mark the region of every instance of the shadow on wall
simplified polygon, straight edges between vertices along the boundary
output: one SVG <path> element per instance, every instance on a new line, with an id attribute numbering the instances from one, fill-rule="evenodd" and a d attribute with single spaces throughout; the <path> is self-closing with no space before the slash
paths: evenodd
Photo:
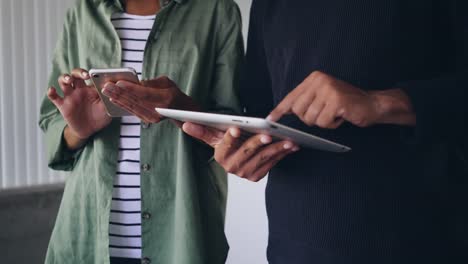
<path id="1" fill-rule="evenodd" d="M 6 190 L 0 191 L 0 263 L 10 264 L 29 264 L 44 263 L 45 254 L 62 196 L 63 189 L 63 185 L 52 185 L 38 187 L 19 189 Z"/>

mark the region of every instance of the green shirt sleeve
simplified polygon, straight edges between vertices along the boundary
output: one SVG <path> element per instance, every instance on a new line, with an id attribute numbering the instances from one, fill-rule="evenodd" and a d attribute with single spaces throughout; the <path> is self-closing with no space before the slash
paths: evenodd
<path id="1" fill-rule="evenodd" d="M 231 0 L 220 1 L 218 6 L 219 10 L 218 15 L 220 21 L 217 23 L 216 32 L 216 64 L 213 89 L 211 95 L 212 105 L 214 109 L 208 109 L 209 111 L 214 112 L 230 114 L 241 114 L 238 91 L 239 85 L 241 68 L 244 60 L 244 44 L 242 34 L 242 20 L 239 8 L 235 2 Z"/>
<path id="2" fill-rule="evenodd" d="M 244 62 L 244 45 L 242 33 L 242 19 L 240 11 L 237 4 L 231 0 L 219 1 L 217 8 L 218 20 L 215 33 L 216 49 L 216 63 L 214 73 L 214 79 L 212 88 L 210 95 L 210 108 L 205 110 L 209 112 L 225 114 L 242 114 L 239 98 L 239 89 L 241 68 Z M 208 162 L 214 161 L 214 152 L 213 148 L 202 142 L 194 139 L 193 141 L 196 147 L 208 158 Z"/>
<path id="3" fill-rule="evenodd" d="M 66 123 L 62 116 L 53 103 L 49 100 L 47 96 L 44 96 L 40 110 L 39 126 L 44 131 L 46 143 L 48 165 L 51 169 L 68 171 L 73 169 L 81 151 L 71 151 L 67 149 L 63 137 L 63 132 L 66 126 Z M 59 95 L 63 95 L 58 83 L 58 77 L 64 73 L 70 72 L 70 66 L 68 58 L 68 43 L 70 30 L 69 29 L 70 22 L 69 15 L 67 15 L 63 30 L 60 35 L 54 52 L 52 63 L 52 68 L 48 83 L 48 87 L 55 87 Z"/>

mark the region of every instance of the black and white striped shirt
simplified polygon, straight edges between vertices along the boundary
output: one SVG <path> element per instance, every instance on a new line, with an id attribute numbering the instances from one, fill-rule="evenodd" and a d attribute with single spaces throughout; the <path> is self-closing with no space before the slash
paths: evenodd
<path id="1" fill-rule="evenodd" d="M 114 184 L 110 215 L 109 238 L 109 249 L 111 257 L 134 258 L 141 258 L 142 253 L 141 224 L 142 217 L 141 208 L 140 165 L 140 135 L 141 121 L 135 116 L 122 117 L 121 125 L 119 149 L 119 157 L 117 169 L 117 173 L 114 179 Z M 156 15 L 150 16 L 140 16 L 123 13 L 117 13 L 112 15 L 111 20 L 119 36 L 122 47 L 122 67 L 131 67 L 136 70 L 141 80 L 141 75 L 145 45 L 155 20 Z"/>

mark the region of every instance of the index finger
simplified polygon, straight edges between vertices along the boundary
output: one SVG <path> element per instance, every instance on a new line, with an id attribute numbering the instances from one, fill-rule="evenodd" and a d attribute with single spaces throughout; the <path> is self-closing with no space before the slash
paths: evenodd
<path id="1" fill-rule="evenodd" d="M 90 77 L 88 71 L 85 70 L 81 68 L 76 68 L 72 70 L 70 74 L 73 78 L 73 83 L 76 89 L 77 88 L 82 88 L 86 87 L 86 82 L 85 84 L 84 80 L 88 80 Z"/>
<path id="2" fill-rule="evenodd" d="M 274 108 L 270 114 L 266 117 L 267 120 L 274 121 L 278 121 L 283 116 L 286 114 L 290 113 L 291 111 L 292 106 L 295 100 L 296 99 L 288 95 L 279 103 L 276 108 Z"/>
<path id="3" fill-rule="evenodd" d="M 189 135 L 200 140 L 213 147 L 213 148 L 221 142 L 223 138 L 224 134 L 223 132 L 218 130 L 207 127 L 200 125 L 188 122 L 187 122 L 182 125 L 182 130 Z"/>
<path id="4" fill-rule="evenodd" d="M 271 121 L 277 121 L 284 115 L 290 113 L 293 105 L 297 98 L 301 93 L 302 89 L 301 90 L 302 85 L 299 85 L 299 86 L 289 93 L 276 107 L 267 117 L 266 119 L 267 119 Z"/>
<path id="5" fill-rule="evenodd" d="M 130 92 L 140 98 L 147 98 L 156 99 L 155 96 L 154 91 L 151 91 L 151 88 L 149 87 L 144 86 L 127 81 L 121 80 L 123 81 L 119 81 L 115 84 L 120 88 L 121 88 L 123 92 Z"/>

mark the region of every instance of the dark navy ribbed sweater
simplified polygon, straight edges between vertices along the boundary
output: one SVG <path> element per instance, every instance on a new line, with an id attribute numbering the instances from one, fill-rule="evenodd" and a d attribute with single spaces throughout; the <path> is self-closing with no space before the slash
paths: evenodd
<path id="1" fill-rule="evenodd" d="M 270 173 L 266 193 L 266 197 L 270 236 L 267 257 L 272 264 L 310 264 L 455 263 L 468 263 L 468 170 L 466 144 L 467 140 L 468 28 L 468 1 L 400 0 L 254 0 L 251 13 L 246 65 L 241 97 L 249 115 L 264 116 L 313 71 L 320 70 L 366 90 L 401 88 L 409 95 L 417 116 L 416 128 L 385 125 L 361 128 L 346 124 L 335 130 L 326 130 L 307 126 L 293 116 L 283 117 L 283 123 L 352 147 L 353 151 L 346 154 L 336 154 L 304 149 L 282 161 Z"/>

